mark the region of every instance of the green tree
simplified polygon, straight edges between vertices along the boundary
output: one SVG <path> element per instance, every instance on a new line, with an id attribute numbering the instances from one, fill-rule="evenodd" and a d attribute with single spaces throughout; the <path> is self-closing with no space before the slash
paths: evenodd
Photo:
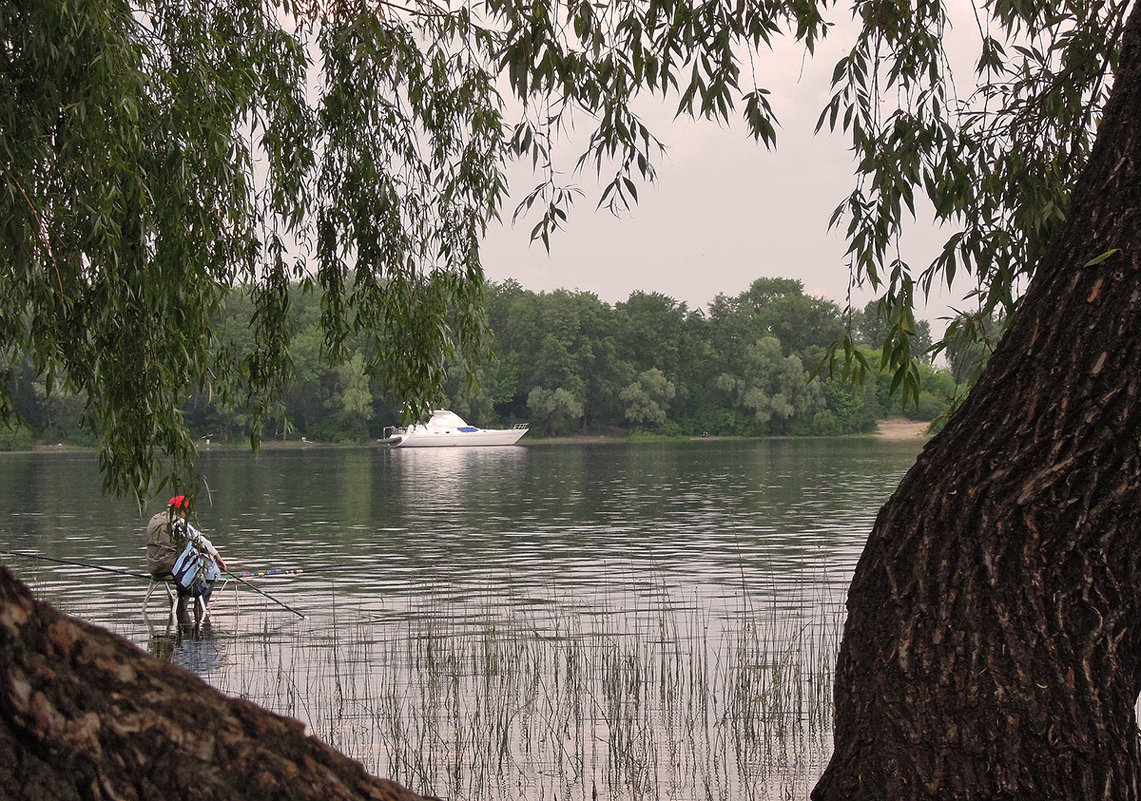
<path id="1" fill-rule="evenodd" d="M 820 436 L 874 432 L 881 409 L 876 397 L 876 388 L 869 382 L 863 386 L 855 387 L 837 378 L 817 377 L 825 408 L 813 415 L 811 421 L 793 428 L 792 433 L 806 433 Z"/>
<path id="2" fill-rule="evenodd" d="M 546 434 L 569 434 L 583 417 L 583 404 L 573 391 L 561 387 L 552 389 L 537 386 L 528 394 L 528 404 L 533 416 L 537 419 L 540 430 Z"/>
<path id="3" fill-rule="evenodd" d="M 669 401 L 676 395 L 675 387 L 658 368 L 650 368 L 639 375 L 636 381 L 623 388 L 619 393 L 619 398 L 625 405 L 625 419 L 635 424 L 641 424 L 653 428 L 659 428 L 667 422 Z"/>
<path id="4" fill-rule="evenodd" d="M 632 374 L 651 369 L 660 369 L 674 386 L 676 394 L 671 401 L 671 418 L 679 422 L 684 418 L 689 429 L 701 430 L 692 420 L 706 394 L 705 390 L 709 384 L 705 371 L 711 363 L 710 347 L 703 328 L 704 318 L 700 312 L 691 312 L 685 304 L 656 292 L 633 292 L 625 301 L 617 303 L 614 310 L 617 318 L 615 338 L 617 353 L 629 363 Z"/>
<path id="5" fill-rule="evenodd" d="M 530 387 L 561 387 L 570 392 L 582 406 L 582 424 L 589 427 L 596 418 L 621 418 L 617 397 L 618 390 L 631 380 L 628 366 L 618 357 L 614 335 L 616 320 L 612 309 L 592 293 L 559 290 L 549 293 L 529 293 L 525 297 L 532 307 L 521 319 L 529 336 L 513 335 L 512 340 L 518 343 L 526 342 L 518 363 L 526 366 L 521 382 Z"/>
<path id="6" fill-rule="evenodd" d="M 371 393 L 363 354 L 357 351 L 347 360 L 336 366 L 331 373 L 331 393 L 325 404 L 330 416 L 324 418 L 331 427 L 326 437 L 358 442 L 367 437 L 369 424 L 372 414 L 373 397 Z"/>
<path id="7" fill-rule="evenodd" d="M 774 336 L 765 336 L 744 349 L 733 371 L 724 373 L 717 379 L 717 387 L 726 395 L 731 407 L 739 413 L 744 413 L 746 422 L 742 421 L 732 432 L 740 434 L 789 434 L 792 419 L 798 416 L 808 419 L 823 409 L 824 404 L 819 385 L 812 383 L 797 354 L 783 355 L 780 341 Z"/>
<path id="8" fill-rule="evenodd" d="M 504 385 L 501 392 L 502 398 L 498 405 L 500 413 L 519 419 L 527 415 L 527 395 L 532 387 L 528 365 L 533 364 L 533 347 L 539 336 L 539 314 L 535 293 L 525 290 L 515 279 L 488 285 L 486 298 L 489 327 L 494 337 L 493 351 L 496 361 L 503 366 Z"/>
<path id="9" fill-rule="evenodd" d="M 619 322 L 616 337 L 619 352 L 639 371 L 657 367 L 670 377 L 678 374 L 688 348 L 686 322 L 689 316 L 687 305 L 657 292 L 634 292 L 624 301 L 616 304 L 615 312 Z"/>
<path id="10" fill-rule="evenodd" d="M 843 331 L 839 309 L 830 301 L 805 295 L 801 281 L 782 278 L 759 278 L 754 281 L 747 290 L 734 297 L 719 295 L 710 306 L 710 316 L 714 347 L 730 362 L 741 357 L 743 349 L 764 336 L 773 336 L 780 342 L 786 354 L 806 352 L 810 347 L 827 348 L 839 337 Z"/>
<path id="11" fill-rule="evenodd" d="M 291 367 L 291 376 L 286 386 L 284 414 L 294 430 L 309 435 L 316 435 L 313 429 L 324 416 L 328 400 L 323 380 L 328 369 L 321 355 L 323 335 L 318 325 L 312 324 L 299 331 L 291 338 L 288 351 Z"/>

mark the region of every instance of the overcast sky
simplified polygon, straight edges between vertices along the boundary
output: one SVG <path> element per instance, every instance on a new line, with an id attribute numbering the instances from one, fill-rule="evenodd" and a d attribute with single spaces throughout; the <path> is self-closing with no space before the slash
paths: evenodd
<path id="1" fill-rule="evenodd" d="M 813 60 L 805 62 L 795 47 L 765 57 L 757 70 L 761 85 L 773 92 L 770 98 L 780 122 L 777 148 L 770 152 L 747 136 L 742 122 L 726 128 L 706 121 L 672 120 L 676 98 L 661 106 L 651 127 L 670 149 L 658 170 L 658 184 L 640 189 L 638 206 L 620 219 L 594 207 L 599 193 L 594 174 L 571 176 L 589 194 L 577 204 L 565 229 L 553 239 L 549 256 L 541 244 L 527 242 L 534 219 L 511 227 L 509 206 L 504 225 L 489 232 L 482 260 L 489 280 L 516 279 L 526 290 L 547 291 L 560 288 L 593 292 L 609 304 L 623 300 L 633 291 L 658 292 L 703 309 L 720 293 L 736 295 L 761 276 L 801 279 L 808 294 L 829 298 L 843 305 L 849 288 L 842 231 L 827 231 L 830 214 L 853 187 L 853 165 L 844 134 L 812 133 L 819 114 L 829 99 L 831 70 L 851 42 L 850 37 L 830 35 Z M 927 220 L 908 236 L 906 254 L 916 268 L 927 264 L 942 242 Z M 956 287 L 955 293 L 945 291 L 917 313 L 941 332 L 949 304 L 961 307 L 966 288 Z M 527 172 L 512 175 L 512 196 L 521 198 L 535 183 Z M 858 289 L 852 303 L 860 307 L 873 295 Z M 847 10 L 839 10 L 839 28 L 849 27 Z"/>

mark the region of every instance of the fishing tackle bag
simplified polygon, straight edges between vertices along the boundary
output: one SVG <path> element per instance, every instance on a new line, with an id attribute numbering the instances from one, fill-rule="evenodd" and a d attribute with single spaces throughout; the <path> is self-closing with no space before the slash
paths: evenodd
<path id="1" fill-rule="evenodd" d="M 188 542 L 175 561 L 171 572 L 180 594 L 196 597 L 204 596 L 209 597 L 214 583 L 222 576 L 216 563 L 207 555 L 198 551 L 193 542 Z"/>

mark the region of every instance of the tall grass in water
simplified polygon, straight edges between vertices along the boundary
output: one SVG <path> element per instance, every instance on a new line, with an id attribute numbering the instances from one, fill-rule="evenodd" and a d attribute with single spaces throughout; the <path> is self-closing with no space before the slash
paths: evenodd
<path id="1" fill-rule="evenodd" d="M 230 644 L 248 652 L 231 655 L 228 669 L 212 679 L 220 688 L 306 722 L 311 733 L 360 761 L 374 773 L 449 799 L 622 799 L 806 799 L 830 752 L 832 671 L 838 638 L 838 610 L 828 619 L 804 619 L 799 611 L 772 610 L 715 618 L 695 606 L 681 611 L 666 603 L 651 611 L 584 614 L 506 611 L 489 602 L 461 619 L 444 609 L 382 616 L 341 602 L 318 627 L 296 626 L 283 646 L 281 630 L 270 637 L 243 636 Z"/>

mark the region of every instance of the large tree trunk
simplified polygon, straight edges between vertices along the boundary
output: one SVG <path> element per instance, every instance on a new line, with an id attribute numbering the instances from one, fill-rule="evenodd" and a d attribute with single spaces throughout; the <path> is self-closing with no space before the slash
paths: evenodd
<path id="1" fill-rule="evenodd" d="M 158 801 L 232 801 L 239 799 L 326 801 L 354 799 L 377 801 L 427 801 L 396 784 L 368 776 L 362 766 L 305 734 L 299 722 L 265 712 L 249 702 L 225 697 L 192 674 L 148 656 L 122 638 L 64 616 L 49 605 L 33 599 L 29 590 L 0 566 L 0 799 L 42 801 L 154 799 Z"/>
<path id="2" fill-rule="evenodd" d="M 873 798 L 1134 799 L 1141 783 L 1137 726 L 1134 716 L 1141 664 L 1141 260 L 1141 9 L 1139 3 L 1131 14 L 1116 84 L 1090 161 L 1075 191 L 1068 220 L 1030 286 L 1008 333 L 964 406 L 926 448 L 878 517 L 849 590 L 847 622 L 837 670 L 835 754 L 812 797 L 821 801 Z M 1088 263 L 1113 248 L 1121 251 L 1094 266 Z"/>

